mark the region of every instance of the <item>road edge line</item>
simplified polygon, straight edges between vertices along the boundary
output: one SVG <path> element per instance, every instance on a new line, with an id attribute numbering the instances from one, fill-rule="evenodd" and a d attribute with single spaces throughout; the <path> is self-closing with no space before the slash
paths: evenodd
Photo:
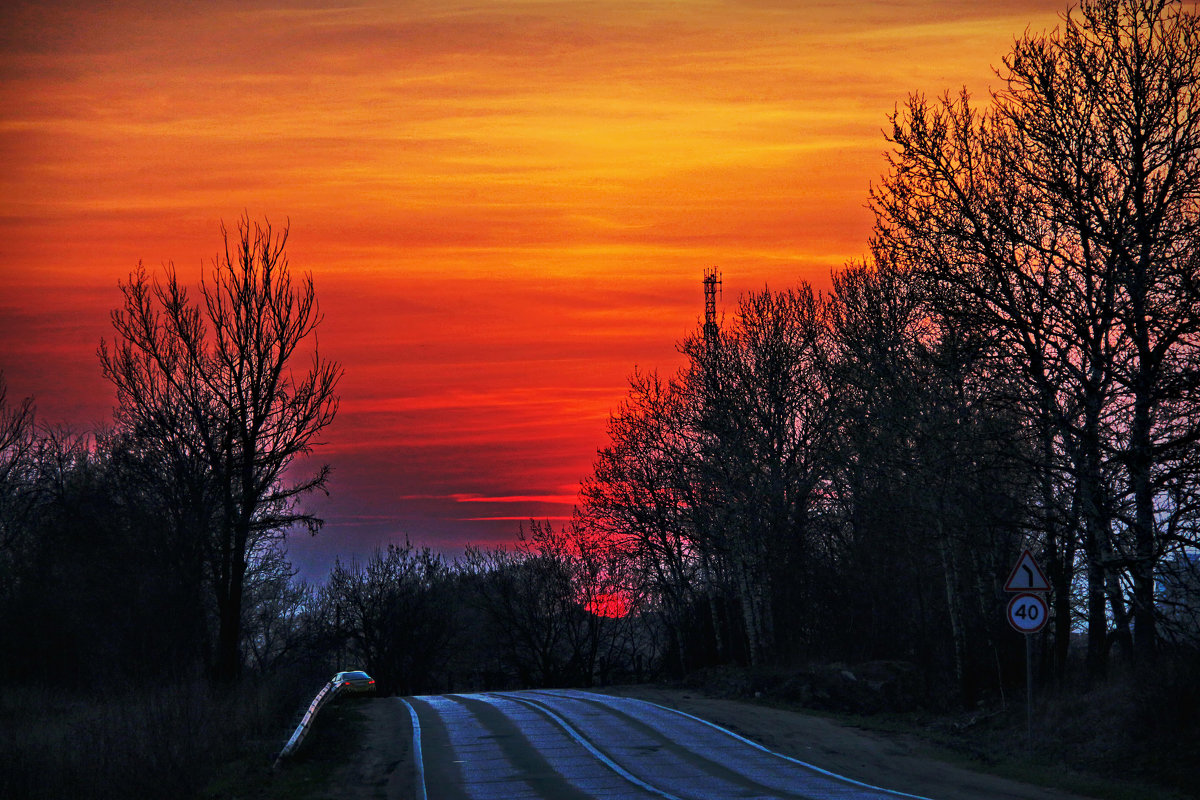
<path id="1" fill-rule="evenodd" d="M 742 742 L 750 745 L 766 753 L 807 768 L 824 775 L 849 784 L 898 797 L 909 798 L 913 800 L 932 800 L 930 798 L 864 783 L 775 751 L 759 743 L 738 734 L 712 722 L 685 712 L 647 700 L 642 700 L 638 698 L 621 698 L 638 700 L 666 711 L 672 712 L 702 723 Z M 617 697 L 613 695 L 602 695 L 608 697 Z M 603 693 L 593 692 L 598 695 Z"/>
<path id="2" fill-rule="evenodd" d="M 487 696 L 515 701 L 541 712 L 549 717 L 569 735 L 603 763 L 623 778 L 641 788 L 668 800 L 681 800 L 683 799 L 651 785 L 633 775 L 602 752 L 578 732 L 565 720 L 553 711 L 542 704 L 532 700 L 506 694 L 482 693 Z"/>
<path id="3" fill-rule="evenodd" d="M 421 743 L 421 732 L 419 720 L 414 707 L 404 698 L 398 698 L 407 708 L 409 712 L 413 731 L 413 752 L 415 768 L 415 780 L 417 792 L 417 800 L 428 800 L 424 771 Z"/>

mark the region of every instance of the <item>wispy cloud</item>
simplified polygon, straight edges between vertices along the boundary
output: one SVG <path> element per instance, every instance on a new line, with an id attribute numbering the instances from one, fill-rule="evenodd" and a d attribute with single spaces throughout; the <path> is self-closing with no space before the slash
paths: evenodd
<path id="1" fill-rule="evenodd" d="M 498 540 L 514 521 L 572 504 L 569 487 L 584 476 L 634 365 L 671 373 L 681 361 L 673 344 L 693 329 L 701 311 L 700 270 L 714 264 L 724 269 L 727 306 L 743 291 L 808 279 L 824 285 L 830 269 L 862 254 L 871 225 L 865 187 L 881 170 L 886 116 L 908 93 L 969 87 L 984 95 L 1000 57 L 1025 26 L 1052 27 L 1064 0 L 901 0 L 868 4 L 771 0 L 507 0 L 330 5 L 322 2 L 107 2 L 8 3 L 0 13 L 0 361 L 14 395 L 36 394 L 43 419 L 84 425 L 107 419 L 113 398 L 99 375 L 94 350 L 120 297 L 115 284 L 141 259 L 152 269 L 169 260 L 193 279 L 217 250 L 218 222 L 243 212 L 292 220 L 292 267 L 313 273 L 325 317 L 320 348 L 346 366 L 341 414 L 318 454 L 336 469 L 324 536 L 374 544 L 401 531 L 441 541 Z M 461 516 L 464 506 L 497 515 Z"/>

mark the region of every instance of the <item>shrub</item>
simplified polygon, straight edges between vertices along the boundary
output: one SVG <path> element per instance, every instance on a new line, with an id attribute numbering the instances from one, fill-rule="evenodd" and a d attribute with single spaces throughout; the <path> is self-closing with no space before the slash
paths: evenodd
<path id="1" fill-rule="evenodd" d="M 296 675 L 282 674 L 270 679 L 247 681 L 230 690 L 214 690 L 198 678 L 163 687 L 132 687 L 125 693 L 100 696 L 70 695 L 35 687 L 0 687 L 0 797 L 36 800 L 69 797 L 85 800 L 183 798 L 196 795 L 220 762 L 257 750 L 265 761 L 283 744 L 288 728 L 312 683 Z"/>

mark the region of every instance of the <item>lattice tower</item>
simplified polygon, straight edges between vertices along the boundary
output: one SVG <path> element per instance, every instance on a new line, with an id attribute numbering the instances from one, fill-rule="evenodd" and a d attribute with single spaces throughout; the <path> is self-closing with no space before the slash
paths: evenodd
<path id="1" fill-rule="evenodd" d="M 716 299 L 721 286 L 720 272 L 716 266 L 705 269 L 705 275 L 703 280 L 705 297 L 704 335 L 707 342 L 711 343 L 715 341 L 718 331 L 716 312 Z"/>

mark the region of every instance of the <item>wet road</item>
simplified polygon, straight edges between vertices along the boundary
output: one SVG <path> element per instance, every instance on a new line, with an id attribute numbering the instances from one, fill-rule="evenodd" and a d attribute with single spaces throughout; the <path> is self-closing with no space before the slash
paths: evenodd
<path id="1" fill-rule="evenodd" d="M 915 796 L 857 783 L 772 752 L 729 731 L 683 713 L 643 701 L 570 690 L 549 690 L 417 697 L 405 700 L 412 723 L 416 797 L 452 800 L 522 800 L 534 798 L 628 800 L 725 800 L 729 798 L 806 798 L 810 800 L 880 800 Z"/>

